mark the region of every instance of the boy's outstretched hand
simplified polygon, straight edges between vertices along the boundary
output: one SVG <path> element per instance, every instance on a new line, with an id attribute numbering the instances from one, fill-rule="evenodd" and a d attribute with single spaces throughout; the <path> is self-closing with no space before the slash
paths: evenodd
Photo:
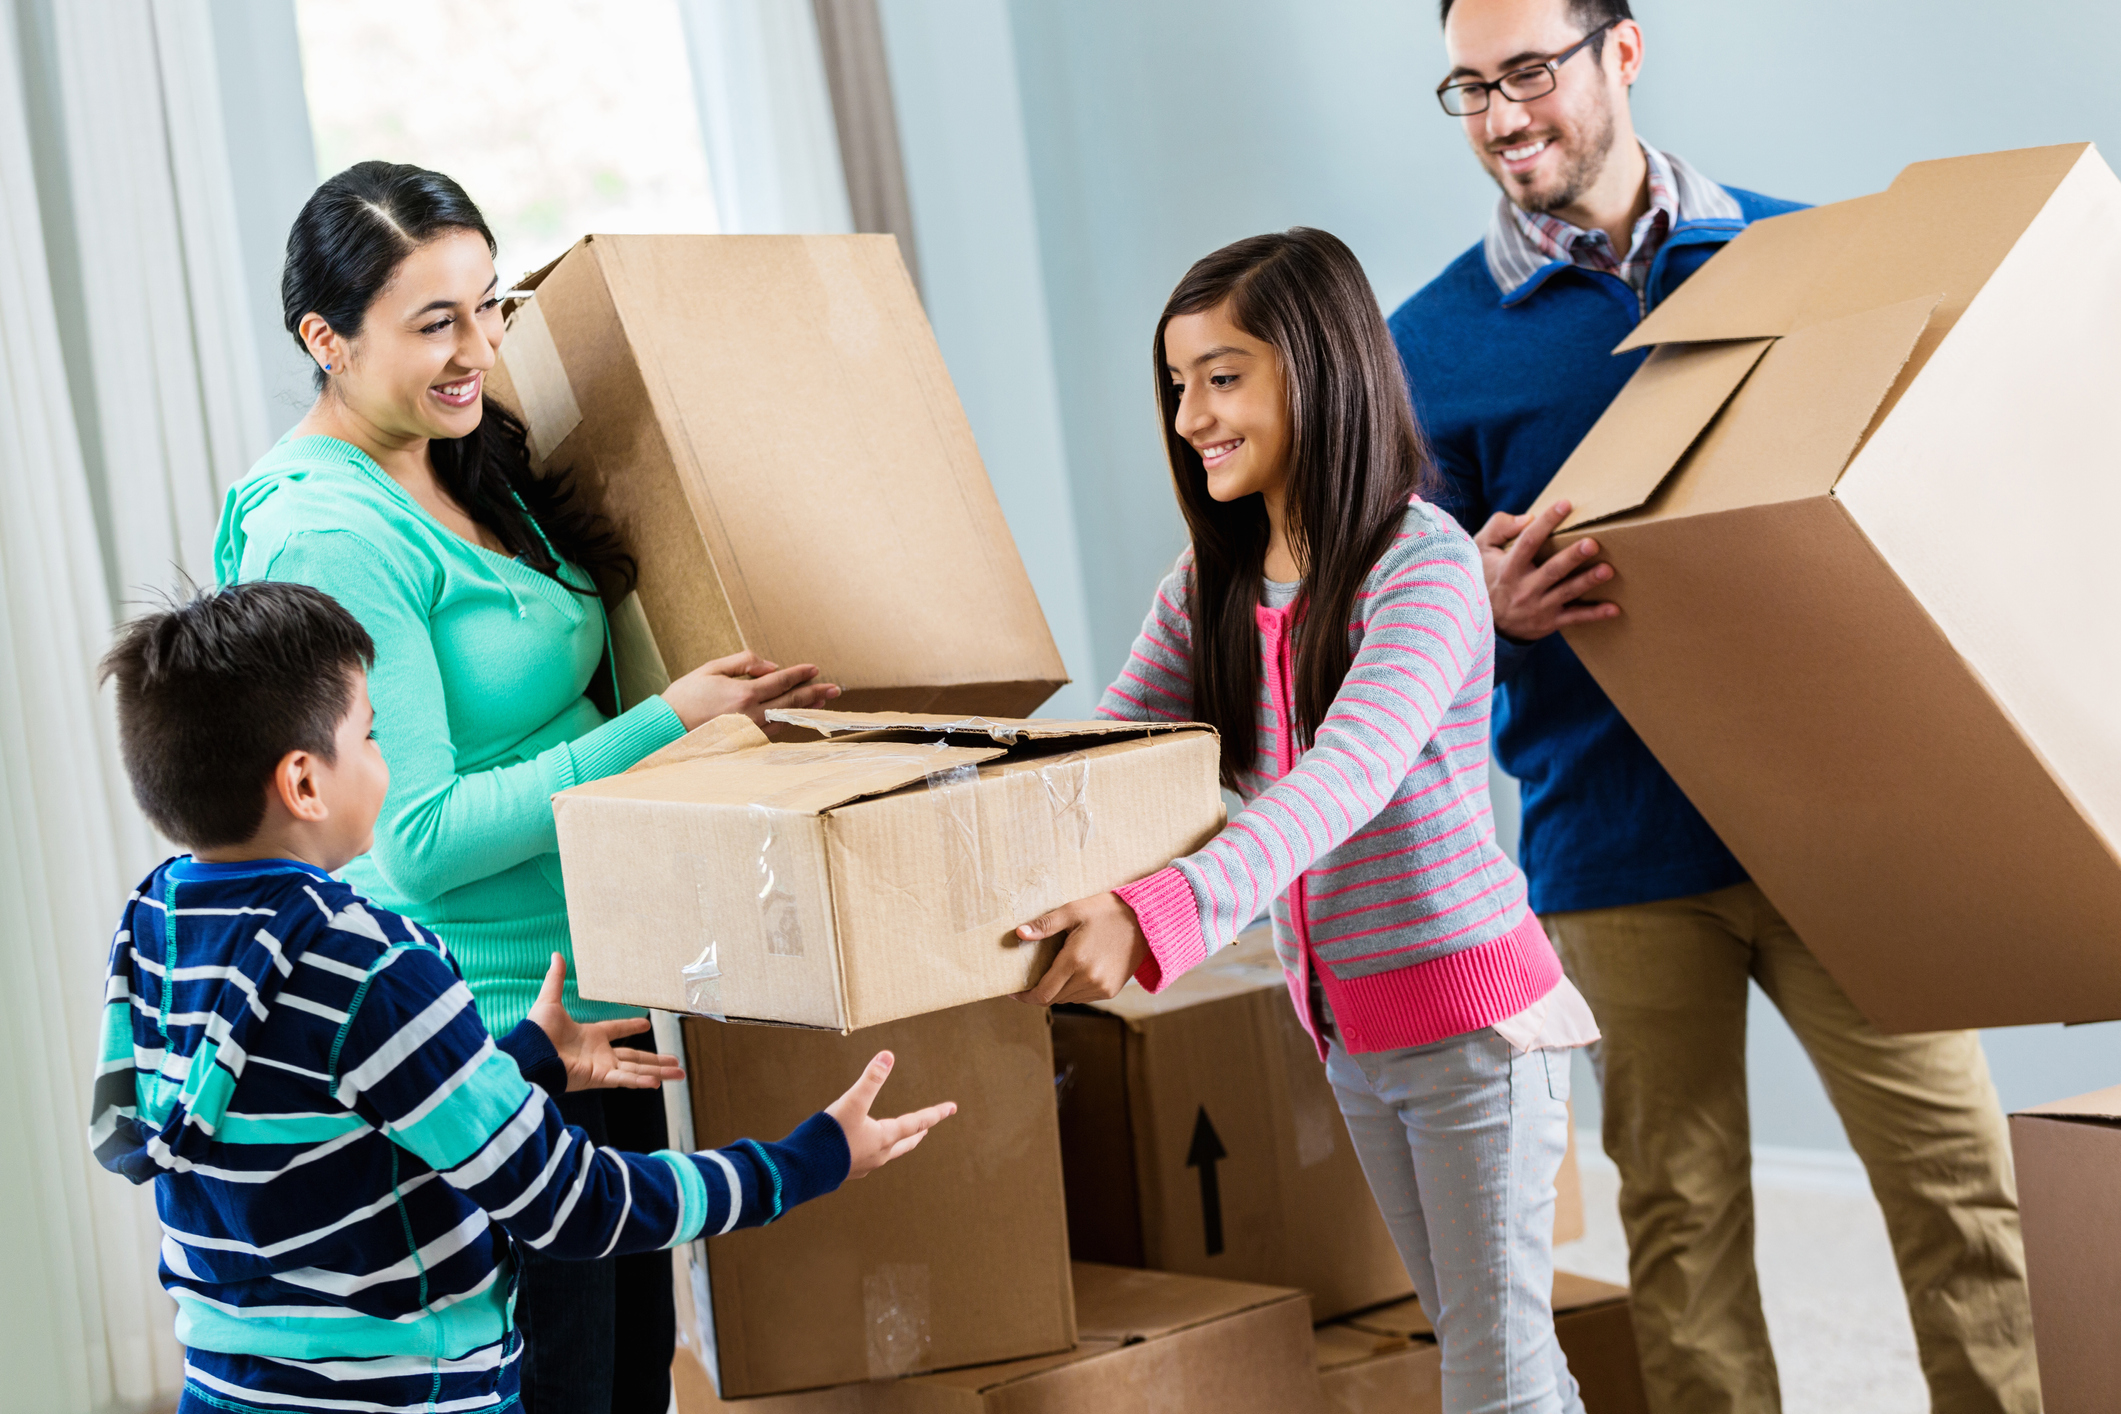
<path id="1" fill-rule="evenodd" d="M 683 1067 L 677 1057 L 611 1045 L 615 1039 L 648 1031 L 652 1025 L 647 1017 L 585 1024 L 576 1022 L 565 1009 L 562 996 L 567 967 L 561 954 L 554 952 L 537 1000 L 527 1017 L 546 1034 L 566 1068 L 568 1091 L 602 1088 L 654 1089 L 666 1081 L 684 1079 Z"/>
<path id="2" fill-rule="evenodd" d="M 932 1127 L 958 1112 L 954 1102 L 945 1102 L 905 1115 L 887 1119 L 871 1118 L 869 1111 L 895 1062 L 891 1051 L 878 1052 L 848 1092 L 826 1107 L 826 1112 L 842 1127 L 850 1153 L 849 1180 L 858 1179 L 916 1147 Z"/>

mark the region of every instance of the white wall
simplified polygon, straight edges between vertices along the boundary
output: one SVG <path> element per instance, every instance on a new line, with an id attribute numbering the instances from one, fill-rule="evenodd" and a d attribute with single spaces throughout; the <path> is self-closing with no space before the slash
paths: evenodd
<path id="1" fill-rule="evenodd" d="M 1183 543 L 1155 424 L 1147 346 L 1162 300 L 1190 262 L 1228 240 L 1301 222 L 1335 230 L 1363 258 L 1383 304 L 1394 306 L 1478 237 L 1494 192 L 1430 93 L 1445 64 L 1432 4 L 1337 0 L 1141 4 L 1138 0 L 1009 1 L 1004 22 L 996 0 L 883 0 L 901 128 L 923 253 L 969 212 L 979 213 L 978 249 L 926 272 L 931 311 L 1006 503 L 1011 478 L 1033 478 L 1048 499 L 1063 479 L 1073 531 L 1057 513 L 1028 530 L 1012 512 L 1027 558 L 1073 556 L 1080 565 L 1084 637 L 1093 692 L 1121 663 L 1152 586 Z M 2121 114 L 2100 64 L 2121 46 L 2121 8 L 2103 0 L 2050 0 L 2008 8 L 1962 0 L 1796 0 L 1768 7 L 1727 0 L 1642 0 L 1650 58 L 1635 98 L 1640 130 L 1722 180 L 1797 199 L 1834 200 L 1883 187 L 1906 162 L 1956 153 L 2094 138 L 2121 162 Z M 2121 1079 L 2121 1026 L 1991 1032 L 1988 1047 L 2006 1106 L 2074 1093 Z M 1757 995 L 1750 1043 L 1756 1136 L 1761 1143 L 1841 1148 L 1840 1129 L 1793 1037 Z M 966 130 L 994 122 L 1021 130 L 1031 199 L 1027 217 L 1014 158 L 985 151 Z M 982 44 L 952 47 L 951 30 L 978 28 Z M 995 111 L 1013 82 L 1020 116 Z M 1014 75 L 996 71 L 1005 39 L 1014 53 Z M 1042 449 L 1037 457 L 997 456 L 1009 444 Z M 1057 409 L 1044 391 L 1047 340 Z M 1596 1121 L 1589 1085 L 1579 1118 Z"/>

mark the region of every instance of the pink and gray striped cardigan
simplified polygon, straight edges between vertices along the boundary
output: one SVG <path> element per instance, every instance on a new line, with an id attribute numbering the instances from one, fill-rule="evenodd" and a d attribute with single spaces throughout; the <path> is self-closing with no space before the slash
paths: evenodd
<path id="1" fill-rule="evenodd" d="M 1487 772 L 1494 641 L 1492 619 L 1477 548 L 1453 519 L 1419 500 L 1410 503 L 1401 532 L 1370 572 L 1350 626 L 1353 665 L 1308 750 L 1294 750 L 1291 610 L 1258 607 L 1262 686 L 1259 757 L 1240 783 L 1245 807 L 1208 846 L 1119 891 L 1139 918 L 1152 953 L 1137 978 L 1155 992 L 1235 937 L 1271 902 L 1276 945 L 1297 1010 L 1323 1053 L 1320 1021 L 1311 1004 L 1310 972 L 1315 966 L 1342 1043 L 1356 1053 L 1425 1045 L 1508 1018 L 1546 995 L 1561 977 L 1561 966 L 1526 898 L 1525 878 L 1495 844 Z M 1128 720 L 1190 718 L 1190 548 L 1162 584 L 1126 667 L 1099 704 L 1100 716 Z"/>

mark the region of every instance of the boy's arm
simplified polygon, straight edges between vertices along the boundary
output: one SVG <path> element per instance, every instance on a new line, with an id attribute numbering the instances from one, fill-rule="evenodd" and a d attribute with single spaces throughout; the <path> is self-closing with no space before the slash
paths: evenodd
<path id="1" fill-rule="evenodd" d="M 546 1093 L 526 1081 L 517 1060 L 500 1049 L 478 1020 L 468 990 L 437 953 L 419 945 L 397 945 L 371 966 L 331 1068 L 335 1096 L 420 1158 L 526 1245 L 557 1258 L 578 1259 L 671 1247 L 698 1236 L 768 1223 L 789 1208 L 837 1188 L 849 1173 L 850 1153 L 841 1125 L 825 1113 L 814 1115 L 778 1144 L 742 1140 L 725 1149 L 696 1153 L 628 1153 L 591 1144 L 582 1130 L 566 1126 Z"/>
<path id="2" fill-rule="evenodd" d="M 514 1059 L 524 1079 L 552 1097 L 567 1092 L 567 1068 L 546 1032 L 532 1021 L 519 1022 L 506 1036 L 495 1039 L 497 1047 Z"/>

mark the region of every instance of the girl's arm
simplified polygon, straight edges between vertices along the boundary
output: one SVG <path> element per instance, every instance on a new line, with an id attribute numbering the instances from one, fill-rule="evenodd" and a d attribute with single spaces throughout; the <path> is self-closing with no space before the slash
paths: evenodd
<path id="1" fill-rule="evenodd" d="M 1363 643 L 1313 742 L 1287 775 L 1259 795 L 1203 849 L 1132 885 L 1057 909 L 1019 931 L 1029 939 L 1077 929 L 1094 935 L 1071 943 L 1029 1000 L 1077 1000 L 1092 994 L 1069 986 L 1073 972 L 1083 972 L 1083 985 L 1111 995 L 1113 959 L 1135 952 L 1134 975 L 1151 991 L 1159 990 L 1247 926 L 1305 870 L 1380 814 L 1439 731 L 1451 727 L 1451 706 L 1468 681 L 1491 672 L 1492 632 L 1477 553 L 1462 536 L 1408 533 L 1387 550 L 1357 606 Z M 1474 733 L 1464 748 L 1442 743 L 1454 781 L 1487 770 L 1484 734 Z M 1486 711 L 1485 699 L 1466 710 Z"/>
<path id="2" fill-rule="evenodd" d="M 299 581 L 333 595 L 375 640 L 377 657 L 368 681 L 377 712 L 375 731 L 392 775 L 370 858 L 402 898 L 426 900 L 558 849 L 551 795 L 572 785 L 616 774 L 684 734 L 679 716 L 661 697 L 652 697 L 577 739 L 552 746 L 526 762 L 476 771 L 459 771 L 428 616 L 428 593 L 371 542 L 351 530 L 312 530 L 290 535 L 270 556 L 240 567 L 241 577 Z"/>
<path id="3" fill-rule="evenodd" d="M 1098 717 L 1128 721 L 1191 720 L 1190 623 L 1185 611 L 1194 561 L 1190 545 L 1158 588 L 1142 628 L 1117 679 L 1106 690 L 1097 708 Z"/>

